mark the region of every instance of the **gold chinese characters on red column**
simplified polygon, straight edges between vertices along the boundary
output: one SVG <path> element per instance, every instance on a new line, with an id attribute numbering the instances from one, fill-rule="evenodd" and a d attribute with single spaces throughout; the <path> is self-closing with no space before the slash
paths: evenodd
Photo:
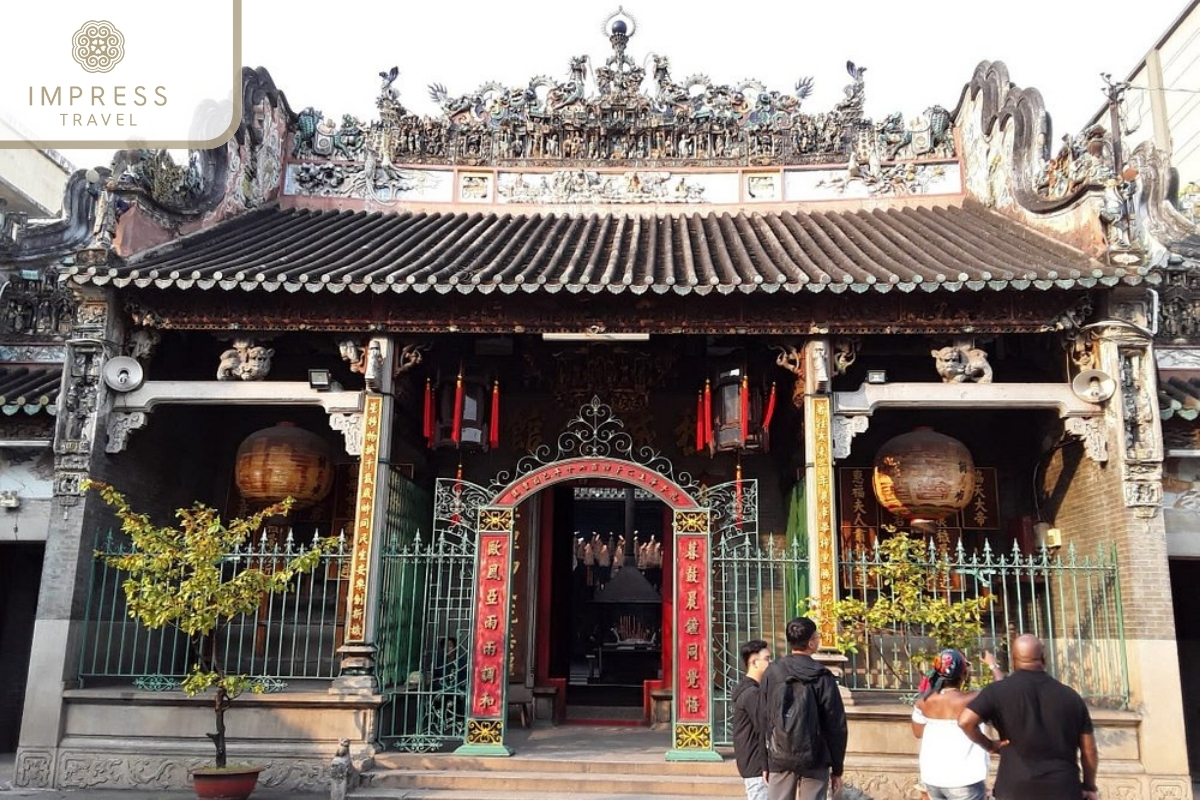
<path id="1" fill-rule="evenodd" d="M 677 684 L 675 689 L 678 702 L 676 718 L 678 722 L 708 722 L 709 652 L 710 631 L 708 613 L 709 574 L 707 552 L 707 536 L 679 536 L 677 545 L 679 557 L 676 562 L 677 610 Z"/>
<path id="2" fill-rule="evenodd" d="M 349 623 L 346 641 L 359 642 L 364 641 L 372 532 L 374 517 L 383 397 L 376 395 L 367 395 L 363 415 L 363 437 L 355 513 L 355 522 L 351 569 L 351 583 L 348 607 Z"/>
<path id="3" fill-rule="evenodd" d="M 476 597 L 476 627 L 473 662 L 473 692 L 471 700 L 471 716 L 477 718 L 502 718 L 504 711 L 506 636 L 508 609 L 508 573 L 510 538 L 508 534 L 484 533 L 480 535 L 481 556 Z"/>

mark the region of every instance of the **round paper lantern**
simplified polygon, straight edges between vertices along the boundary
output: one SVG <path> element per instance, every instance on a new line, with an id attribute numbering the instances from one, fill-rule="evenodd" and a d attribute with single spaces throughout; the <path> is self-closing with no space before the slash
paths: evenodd
<path id="1" fill-rule="evenodd" d="M 973 497 L 975 478 L 974 464 L 970 451 L 959 441 L 925 426 L 888 440 L 876 454 L 873 473 L 873 488 L 877 499 L 885 509 L 910 521 L 934 521 L 942 519 L 965 507 Z"/>
<path id="2" fill-rule="evenodd" d="M 290 496 L 295 499 L 295 508 L 304 508 L 318 503 L 328 495 L 333 483 L 333 460 L 329 444 L 319 436 L 288 422 L 281 422 L 276 425 L 253 433 L 242 442 L 237 451 L 235 473 L 236 485 L 244 498 L 253 502 L 272 503 Z"/>

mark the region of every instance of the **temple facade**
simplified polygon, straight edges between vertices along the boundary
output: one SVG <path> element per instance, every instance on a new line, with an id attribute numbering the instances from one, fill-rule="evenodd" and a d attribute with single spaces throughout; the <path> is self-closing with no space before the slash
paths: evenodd
<path id="1" fill-rule="evenodd" d="M 165 152 L 123 150 L 110 170 L 73 175 L 63 220 L 5 232 L 0 260 L 10 271 L 3 358 L 60 377 L 37 437 L 18 433 L 19 414 L 0 419 L 0 455 L 36 447 L 46 462 L 39 604 L 22 612 L 33 633 L 28 673 L 62 678 L 28 684 L 19 734 L 17 785 L 35 787 L 165 788 L 180 785 L 208 753 L 209 703 L 181 692 L 188 642 L 129 621 L 114 574 L 94 554 L 126 547 L 85 477 L 108 481 L 157 518 L 199 500 L 234 516 L 290 494 L 298 507 L 228 560 L 259 564 L 332 534 L 339 542 L 315 573 L 223 632 L 231 663 L 266 691 L 238 698 L 229 715 L 231 755 L 266 763 L 269 785 L 300 790 L 323 786 L 340 740 L 360 763 L 386 751 L 511 754 L 513 726 L 600 720 L 640 721 L 661 731 L 665 760 L 715 760 L 728 743 L 740 642 L 762 637 L 781 650 L 786 619 L 811 608 L 831 643 L 839 634 L 831 603 L 883 593 L 881 545 L 895 535 L 917 537 L 931 595 L 985 608 L 976 648 L 1005 652 L 1013 634 L 1031 630 L 1048 642 L 1052 671 L 1087 697 L 1102 733 L 1100 787 L 1107 797 L 1191 797 L 1163 500 L 1164 428 L 1159 376 L 1171 286 L 1189 290 L 1191 229 L 1166 197 L 1167 164 L 1150 145 L 1126 155 L 1096 126 L 1051 150 L 1049 119 L 1037 90 L 1016 88 L 1001 62 L 981 62 L 954 105 L 866 118 L 864 68 L 848 62 L 844 98 L 831 109 L 808 109 L 809 79 L 786 89 L 674 75 L 668 57 L 636 54 L 636 20 L 620 11 L 606 23 L 608 52 L 514 87 L 488 81 L 464 95 L 435 84 L 439 115 L 412 114 L 383 70 L 374 120 L 292 106 L 264 69 L 244 69 L 236 137 L 179 165 Z M 907 707 L 931 633 L 902 625 L 870 631 L 849 654 L 829 653 L 851 701 L 849 781 L 877 798 L 907 798 L 917 770 Z M 1192 328 L 1170 333 L 1177 349 L 1192 341 Z"/>

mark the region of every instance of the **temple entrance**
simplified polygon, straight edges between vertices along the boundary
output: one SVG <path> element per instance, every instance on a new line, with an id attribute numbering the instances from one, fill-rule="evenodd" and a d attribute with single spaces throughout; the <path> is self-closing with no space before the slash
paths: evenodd
<path id="1" fill-rule="evenodd" d="M 669 630 L 664 611 L 664 569 L 670 569 L 670 515 L 668 507 L 648 491 L 613 482 L 583 480 L 556 487 L 547 493 L 554 512 L 543 518 L 541 562 L 550 586 L 545 646 L 539 651 L 538 673 L 555 678 L 564 691 L 563 714 L 565 722 L 641 723 L 648 721 L 648 686 L 663 682 L 664 631 Z"/>

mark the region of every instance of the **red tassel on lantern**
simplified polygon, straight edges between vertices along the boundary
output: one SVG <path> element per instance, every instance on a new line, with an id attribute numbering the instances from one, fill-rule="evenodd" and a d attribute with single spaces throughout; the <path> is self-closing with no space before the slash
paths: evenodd
<path id="1" fill-rule="evenodd" d="M 498 381 L 494 381 L 492 396 L 489 435 L 489 448 L 493 449 L 498 447 L 499 443 L 499 436 L 500 418 L 499 413 L 500 403 L 499 386 Z"/>
<path id="2" fill-rule="evenodd" d="M 430 378 L 427 378 L 424 397 L 423 418 L 423 426 L 422 431 L 423 435 L 426 440 L 427 447 L 432 447 L 434 436 L 434 412 L 432 382 Z"/>
<path id="3" fill-rule="evenodd" d="M 742 379 L 740 397 L 740 437 L 743 448 L 748 443 L 749 422 L 749 388 L 748 377 L 744 375 Z"/>
<path id="4" fill-rule="evenodd" d="M 764 431 L 768 430 L 774 413 L 776 401 L 776 385 L 773 383 L 770 391 L 766 409 L 763 417 L 762 428 Z"/>
<path id="5" fill-rule="evenodd" d="M 452 431 L 452 440 L 455 445 L 459 444 L 461 437 L 463 402 L 463 382 L 461 370 L 457 376 L 454 403 Z"/>
<path id="6" fill-rule="evenodd" d="M 698 392 L 696 415 L 697 413 L 696 430 L 696 451 L 702 451 L 706 445 L 704 429 L 704 405 L 703 392 Z"/>
<path id="7" fill-rule="evenodd" d="M 713 440 L 712 425 L 711 386 L 711 380 L 706 380 L 703 399 L 703 406 L 704 446 L 710 446 Z"/>

